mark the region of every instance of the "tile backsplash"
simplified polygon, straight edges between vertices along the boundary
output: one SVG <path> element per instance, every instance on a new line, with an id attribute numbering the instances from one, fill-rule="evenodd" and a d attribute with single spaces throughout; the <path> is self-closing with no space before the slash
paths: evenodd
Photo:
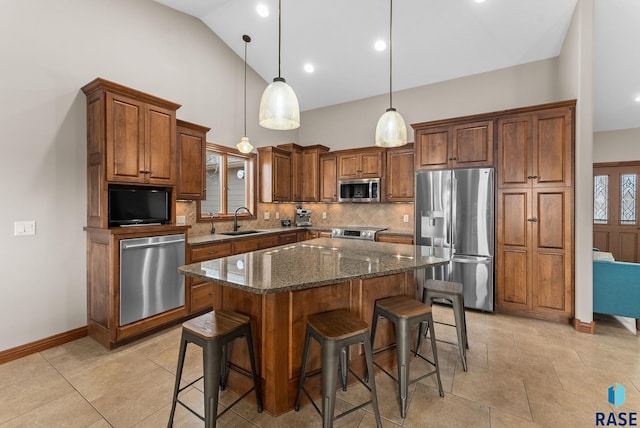
<path id="1" fill-rule="evenodd" d="M 350 225 L 382 226 L 395 231 L 412 233 L 414 228 L 414 203 L 373 203 L 369 204 L 337 203 L 326 204 L 322 203 L 303 203 L 301 207 L 312 210 L 311 221 L 314 228 L 327 228 Z M 290 219 L 294 226 L 296 203 L 279 203 L 275 204 L 259 203 L 255 220 L 248 221 L 244 220 L 238 221 L 244 229 L 276 228 L 281 226 L 281 220 Z M 189 235 L 198 235 L 210 233 L 211 223 L 196 223 L 196 211 L 197 205 L 195 201 L 178 201 L 176 214 L 185 216 L 187 225 L 190 225 Z M 220 232 L 232 230 L 232 221 L 217 221 L 215 223 L 216 231 Z M 265 212 L 269 214 L 269 220 L 264 219 Z M 404 222 L 404 215 L 408 216 L 408 223 Z M 280 215 L 276 220 L 276 213 Z M 326 219 L 322 216 L 326 212 Z"/>

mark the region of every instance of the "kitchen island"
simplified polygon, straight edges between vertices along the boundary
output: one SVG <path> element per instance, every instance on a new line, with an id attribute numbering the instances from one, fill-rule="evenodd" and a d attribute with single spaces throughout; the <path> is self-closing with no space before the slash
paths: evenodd
<path id="1" fill-rule="evenodd" d="M 293 244 L 187 265 L 179 268 L 181 273 L 214 283 L 212 297 L 214 309 L 225 309 L 239 312 L 251 317 L 254 330 L 254 345 L 259 362 L 264 409 L 276 416 L 294 408 L 300 370 L 307 316 L 335 309 L 348 309 L 370 325 L 375 301 L 381 298 L 397 295 L 416 296 L 417 290 L 414 272 L 418 269 L 446 264 L 449 260 L 432 256 L 427 247 L 343 239 L 318 238 Z M 230 361 L 238 367 L 246 370 L 250 367 L 245 344 L 238 342 L 231 345 L 228 353 Z M 379 349 L 393 342 L 393 329 L 385 322 L 379 323 L 375 348 Z M 231 372 L 228 384 L 230 389 L 239 391 L 249 387 L 246 379 Z M 350 351 L 351 365 L 358 370 L 363 359 L 361 346 L 353 346 Z M 320 369 L 319 349 L 314 344 L 309 362 L 309 369 Z"/>

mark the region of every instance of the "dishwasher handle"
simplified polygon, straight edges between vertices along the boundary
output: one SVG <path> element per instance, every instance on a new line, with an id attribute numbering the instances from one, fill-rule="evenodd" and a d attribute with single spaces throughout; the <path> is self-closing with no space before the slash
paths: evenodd
<path id="1" fill-rule="evenodd" d="M 150 243 L 136 244 L 132 244 L 122 243 L 122 250 L 134 249 L 139 248 L 147 248 L 161 246 L 169 245 L 179 243 L 185 242 L 184 238 L 179 239 L 163 241 Z"/>

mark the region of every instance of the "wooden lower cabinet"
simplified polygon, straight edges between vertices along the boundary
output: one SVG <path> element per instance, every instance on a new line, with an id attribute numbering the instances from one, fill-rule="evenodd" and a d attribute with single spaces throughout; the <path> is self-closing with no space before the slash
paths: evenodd
<path id="1" fill-rule="evenodd" d="M 185 276 L 186 297 L 185 301 L 189 303 L 188 310 L 190 314 L 196 313 L 211 309 L 216 296 L 214 296 L 212 284 L 199 279 Z M 225 257 L 233 254 L 232 241 L 224 241 L 226 242 L 213 243 L 202 245 L 189 247 L 187 251 L 187 264 L 201 262 L 222 257 Z"/>
<path id="2" fill-rule="evenodd" d="M 549 320 L 567 322 L 573 318 L 574 311 L 573 258 L 573 191 L 569 188 L 561 187 L 556 189 L 551 188 L 537 189 L 508 189 L 498 191 L 498 222 L 496 265 L 496 310 Z"/>
<path id="3" fill-rule="evenodd" d="M 413 236 L 406 235 L 384 234 L 376 234 L 376 241 L 379 242 L 395 243 L 402 244 L 406 244 L 413 245 Z"/>

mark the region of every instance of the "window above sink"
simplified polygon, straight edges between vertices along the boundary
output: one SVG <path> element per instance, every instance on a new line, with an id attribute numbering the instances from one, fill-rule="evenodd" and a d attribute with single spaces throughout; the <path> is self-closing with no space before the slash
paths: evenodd
<path id="1" fill-rule="evenodd" d="M 207 143 L 206 148 L 205 176 L 206 190 L 206 199 L 197 202 L 197 221 L 202 222 L 233 219 L 235 210 L 240 207 L 247 207 L 252 212 L 256 212 L 255 190 L 256 182 L 256 155 L 252 153 L 244 154 L 233 148 Z M 238 218 L 245 219 L 251 217 L 245 212 L 238 215 Z M 238 235 L 259 232 L 257 231 L 239 231 Z"/>

